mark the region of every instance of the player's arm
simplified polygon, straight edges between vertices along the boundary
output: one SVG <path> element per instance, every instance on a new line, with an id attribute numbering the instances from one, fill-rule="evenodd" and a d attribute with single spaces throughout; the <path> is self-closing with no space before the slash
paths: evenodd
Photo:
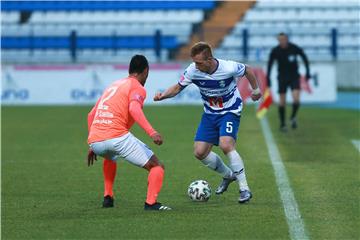
<path id="1" fill-rule="evenodd" d="M 145 116 L 142 109 L 146 94 L 145 90 L 137 88 L 133 90 L 130 94 L 129 102 L 129 112 L 131 116 L 135 121 L 153 140 L 155 144 L 160 145 L 161 145 L 163 141 L 161 136 L 151 125 Z"/>
<path id="2" fill-rule="evenodd" d="M 300 55 L 305 65 L 306 71 L 306 80 L 309 80 L 310 78 L 310 73 L 309 62 L 307 57 L 303 50 L 300 48 L 298 48 L 299 55 Z"/>
<path id="3" fill-rule="evenodd" d="M 168 89 L 161 93 L 162 92 L 157 92 L 153 100 L 156 101 L 160 101 L 169 98 L 171 98 L 177 95 L 184 87 L 178 83 L 174 85 L 168 88 Z"/>
<path id="4" fill-rule="evenodd" d="M 274 49 L 273 49 L 270 54 L 267 67 L 267 86 L 270 87 L 271 87 L 271 78 L 270 80 L 272 66 L 274 62 L 275 58 L 275 54 Z"/>
<path id="5" fill-rule="evenodd" d="M 139 126 L 144 129 L 147 134 L 148 135 L 152 138 L 155 144 L 160 145 L 161 145 L 163 141 L 161 136 L 151 125 L 145 116 L 142 110 L 142 105 L 140 102 L 136 101 L 131 101 L 129 107 L 129 112 L 132 117 Z"/>
<path id="6" fill-rule="evenodd" d="M 252 100 L 256 101 L 256 100 L 260 99 L 261 95 L 260 89 L 257 82 L 255 75 L 252 69 L 247 65 L 245 65 L 245 75 L 249 82 L 253 90 L 251 96 Z"/>
<path id="7" fill-rule="evenodd" d="M 88 132 L 90 132 L 90 128 L 92 124 L 95 117 L 98 106 L 100 100 L 100 98 L 92 109 L 88 114 Z M 97 160 L 97 156 L 96 155 L 92 150 L 93 149 L 89 148 L 87 156 L 87 160 L 88 166 L 93 165 L 95 159 L 95 161 Z"/>

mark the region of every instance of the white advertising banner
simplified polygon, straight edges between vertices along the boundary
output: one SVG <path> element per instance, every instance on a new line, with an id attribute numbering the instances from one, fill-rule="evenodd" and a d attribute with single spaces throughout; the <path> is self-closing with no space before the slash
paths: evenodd
<path id="1" fill-rule="evenodd" d="M 336 101 L 337 90 L 336 89 L 336 76 L 335 67 L 331 64 L 312 64 L 310 67 L 311 74 L 311 79 L 306 83 L 302 75 L 301 88 L 301 97 L 300 95 L 301 102 L 308 103 L 332 102 Z M 278 102 L 279 96 L 277 93 L 278 89 L 277 72 L 277 67 L 276 64 L 273 68 L 271 75 L 273 96 L 275 102 Z M 287 102 L 292 102 L 291 91 L 287 91 Z M 305 69 L 301 66 L 300 71 L 301 73 L 305 73 Z"/>
<path id="2" fill-rule="evenodd" d="M 62 105 L 93 104 L 100 96 L 105 87 L 114 81 L 128 76 L 128 70 L 126 65 L 67 65 L 35 66 L 13 65 L 2 65 L 2 76 L 1 99 L 2 105 Z M 312 65 L 312 72 L 315 77 L 316 74 L 316 81 L 310 81 L 311 94 L 303 91 L 302 96 L 303 102 L 321 102 L 334 101 L 336 98 L 336 88 L 334 67 L 330 65 Z M 184 66 L 177 64 L 163 64 L 161 65 L 151 65 L 150 70 L 149 77 L 146 84 L 147 94 L 146 104 L 154 104 L 152 99 L 156 92 L 164 90 L 177 82 L 184 70 Z M 201 98 L 198 90 L 195 85 L 190 85 L 175 98 L 155 103 L 158 104 L 201 104 Z M 273 84 L 273 91 L 277 90 L 276 81 L 276 71 L 274 71 Z M 275 99 L 278 94 L 274 94 Z M 261 82 L 265 79 L 259 79 Z"/>
<path id="3" fill-rule="evenodd" d="M 63 105 L 74 104 L 93 104 L 100 97 L 103 90 L 114 81 L 128 76 L 128 70 L 127 66 L 121 65 L 96 65 L 32 66 L 7 65 L 2 67 L 2 105 L 55 105 L 59 104 Z M 176 84 L 183 70 L 181 65 L 177 64 L 170 65 L 152 65 L 149 77 L 145 86 L 147 90 L 146 104 L 153 103 L 152 99 L 157 91 L 162 91 L 173 84 Z M 177 103 L 186 104 L 200 104 L 201 102 L 199 93 L 195 85 L 186 90 L 175 98 L 159 103 L 160 104 L 173 104 Z"/>

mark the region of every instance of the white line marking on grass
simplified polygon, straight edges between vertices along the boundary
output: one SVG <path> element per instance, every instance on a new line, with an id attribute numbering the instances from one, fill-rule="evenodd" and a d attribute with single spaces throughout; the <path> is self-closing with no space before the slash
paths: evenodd
<path id="1" fill-rule="evenodd" d="M 352 142 L 352 143 L 359 152 L 360 152 L 360 140 L 356 140 L 354 139 L 350 141 Z"/>
<path id="2" fill-rule="evenodd" d="M 272 165 L 274 169 L 276 181 L 282 202 L 283 204 L 287 222 L 289 229 L 291 239 L 295 240 L 302 239 L 310 239 L 307 235 L 305 230 L 305 226 L 303 221 L 294 195 L 288 179 L 286 171 L 277 146 L 275 142 L 272 134 L 266 116 L 261 121 L 261 125 L 268 149 L 268 151 Z"/>

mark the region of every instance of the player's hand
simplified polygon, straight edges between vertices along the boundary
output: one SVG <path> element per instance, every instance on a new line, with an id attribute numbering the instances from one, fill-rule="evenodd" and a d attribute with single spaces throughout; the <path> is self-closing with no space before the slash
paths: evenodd
<path id="1" fill-rule="evenodd" d="M 163 98 L 162 99 L 163 95 L 161 92 L 157 92 L 154 97 L 153 100 L 156 101 L 161 101 Z"/>
<path id="2" fill-rule="evenodd" d="M 310 74 L 306 74 L 305 79 L 307 82 L 310 80 L 311 76 Z"/>
<path id="3" fill-rule="evenodd" d="M 151 138 L 152 138 L 154 143 L 157 145 L 161 145 L 163 143 L 162 136 L 158 133 L 156 133 L 152 135 Z"/>
<path id="4" fill-rule="evenodd" d="M 256 101 L 261 98 L 262 95 L 259 87 L 255 88 L 257 89 L 253 89 L 251 97 L 253 101 Z"/>
<path id="5" fill-rule="evenodd" d="M 97 155 L 91 150 L 93 149 L 89 149 L 88 151 L 87 160 L 88 166 L 93 165 L 95 159 L 96 162 L 97 160 Z"/>
<path id="6" fill-rule="evenodd" d="M 255 101 L 259 100 L 261 98 L 262 94 L 261 93 L 255 94 L 253 93 L 251 96 L 252 100 Z"/>

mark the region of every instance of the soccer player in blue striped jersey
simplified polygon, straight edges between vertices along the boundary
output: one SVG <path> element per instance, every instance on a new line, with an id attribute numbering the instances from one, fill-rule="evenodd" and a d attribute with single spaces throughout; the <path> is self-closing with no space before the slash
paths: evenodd
<path id="1" fill-rule="evenodd" d="M 205 42 L 198 42 L 191 48 L 191 57 L 193 61 L 187 68 L 178 83 L 170 87 L 162 93 L 158 92 L 154 97 L 154 101 L 159 101 L 176 96 L 181 91 L 189 85 L 194 84 L 199 88 L 204 107 L 204 112 L 195 137 L 194 150 L 195 157 L 201 161 L 206 166 L 220 174 L 223 178 L 222 182 L 216 190 L 216 194 L 221 194 L 226 191 L 230 183 L 237 180 L 239 184 L 240 192 L 239 203 L 243 203 L 247 202 L 251 199 L 252 195 L 246 179 L 244 164 L 242 159 L 236 149 L 236 142 L 243 102 L 237 87 L 237 79 L 244 76 L 248 79 L 253 90 L 251 98 L 255 101 L 259 99 L 261 95 L 256 78 L 250 67 L 244 64 L 232 61 L 228 61 L 214 58 L 212 52 L 211 46 Z M 219 155 L 211 150 L 214 145 L 220 147 L 223 152 L 229 159 L 230 167 L 226 165 Z"/>

